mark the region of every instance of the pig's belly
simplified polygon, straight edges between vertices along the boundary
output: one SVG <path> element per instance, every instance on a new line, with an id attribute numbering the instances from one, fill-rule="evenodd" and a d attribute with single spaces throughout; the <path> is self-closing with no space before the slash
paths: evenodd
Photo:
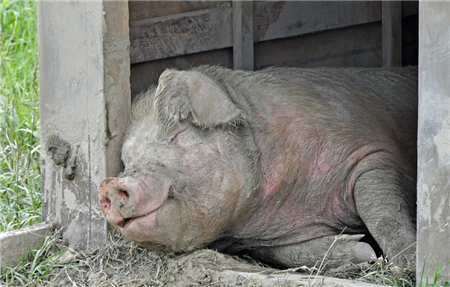
<path id="1" fill-rule="evenodd" d="M 238 233 L 234 234 L 233 238 L 238 240 L 243 249 L 260 246 L 274 246 L 294 244 L 325 236 L 343 234 L 359 234 L 367 232 L 366 228 L 358 215 L 352 198 L 347 197 L 342 195 L 342 192 L 338 191 L 331 195 L 311 197 L 307 202 L 302 199 L 288 198 L 282 201 L 268 199 L 258 211 L 250 218 L 248 222 Z"/>

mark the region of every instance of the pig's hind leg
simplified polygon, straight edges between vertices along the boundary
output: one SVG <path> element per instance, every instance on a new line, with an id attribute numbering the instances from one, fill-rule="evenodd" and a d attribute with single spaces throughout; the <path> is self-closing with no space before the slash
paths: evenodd
<path id="1" fill-rule="evenodd" d="M 375 252 L 369 244 L 360 241 L 364 235 L 352 235 L 342 234 L 344 235 L 327 236 L 296 244 L 280 246 L 260 247 L 251 251 L 250 255 L 255 258 L 269 264 L 286 268 L 302 267 L 303 266 L 320 268 L 322 270 L 333 268 L 348 264 L 353 264 L 366 263 L 376 259 Z"/>
<path id="2" fill-rule="evenodd" d="M 394 164 L 390 164 L 385 163 L 382 168 L 372 169 L 363 173 L 358 179 L 356 183 L 354 193 L 356 208 L 360 217 L 373 237 L 377 241 L 385 256 L 399 266 L 404 266 L 408 261 L 412 260 L 415 252 L 416 233 L 415 222 L 415 204 L 416 200 L 415 185 L 415 177 L 410 173 L 403 170 Z"/>

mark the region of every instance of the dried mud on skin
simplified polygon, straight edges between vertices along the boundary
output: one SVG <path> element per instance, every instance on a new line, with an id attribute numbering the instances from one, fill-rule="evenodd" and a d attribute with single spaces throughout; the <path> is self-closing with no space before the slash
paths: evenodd
<path id="1" fill-rule="evenodd" d="M 143 247 L 123 239 L 120 234 L 109 232 L 107 245 L 89 253 L 79 252 L 69 249 L 57 262 L 58 267 L 53 268 L 45 277 L 38 282 L 28 282 L 28 286 L 128 286 L 132 287 L 143 286 L 256 286 L 267 287 L 278 286 L 282 287 L 292 286 L 377 286 L 364 282 L 320 276 L 309 274 L 272 269 L 256 263 L 251 263 L 242 259 L 222 254 L 211 250 L 205 249 L 179 256 L 170 255 Z M 346 278 L 357 278 L 358 274 L 353 270 L 338 270 L 331 274 L 325 274 Z M 60 241 L 59 245 L 62 250 L 66 248 Z M 5 286 L 17 286 L 13 283 Z"/>

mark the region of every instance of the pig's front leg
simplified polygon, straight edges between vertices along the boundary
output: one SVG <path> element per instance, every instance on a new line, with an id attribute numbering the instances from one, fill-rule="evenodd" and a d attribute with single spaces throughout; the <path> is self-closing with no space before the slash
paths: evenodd
<path id="1" fill-rule="evenodd" d="M 386 256 L 396 264 L 402 266 L 412 259 L 416 249 L 415 244 L 416 240 L 415 217 L 415 199 L 414 192 L 415 188 L 413 176 L 408 174 L 408 172 L 395 167 L 395 163 L 390 166 L 385 166 L 365 172 L 359 178 L 356 183 L 354 194 L 357 211 L 371 234 L 383 251 L 384 255 Z"/>
<path id="2" fill-rule="evenodd" d="M 319 238 L 296 244 L 282 246 L 262 247 L 252 251 L 251 255 L 255 258 L 267 263 L 290 268 L 301 267 L 303 266 L 320 268 L 324 270 L 337 267 L 346 264 L 356 264 L 368 262 L 376 259 L 375 253 L 371 246 L 364 242 L 359 241 L 365 235 L 352 235 L 342 234 L 344 235 L 328 236 Z"/>

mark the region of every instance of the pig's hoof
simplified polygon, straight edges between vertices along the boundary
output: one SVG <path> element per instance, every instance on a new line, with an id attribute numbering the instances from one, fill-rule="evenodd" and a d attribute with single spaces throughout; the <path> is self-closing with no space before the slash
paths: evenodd
<path id="1" fill-rule="evenodd" d="M 339 235 L 331 250 L 331 258 L 342 258 L 346 261 L 356 264 L 363 263 L 376 260 L 376 254 L 372 247 L 367 243 L 359 241 L 365 236 L 363 235 Z"/>

